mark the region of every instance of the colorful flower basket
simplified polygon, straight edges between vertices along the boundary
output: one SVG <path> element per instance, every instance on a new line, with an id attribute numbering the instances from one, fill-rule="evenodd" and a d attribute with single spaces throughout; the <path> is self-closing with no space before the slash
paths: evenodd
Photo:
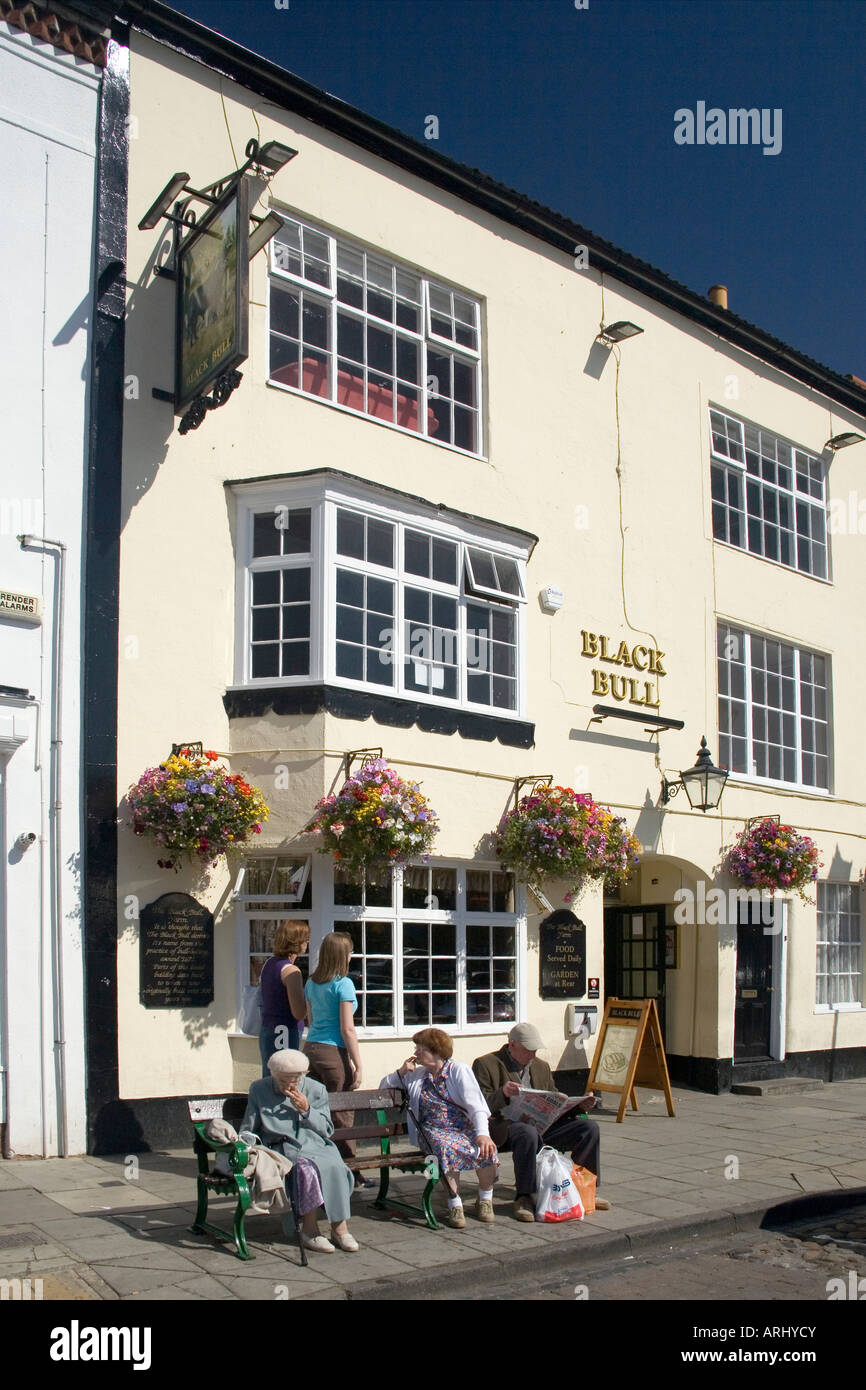
<path id="1" fill-rule="evenodd" d="M 348 869 L 362 872 L 367 865 L 402 864 L 429 854 L 439 829 L 438 819 L 417 784 L 404 781 L 382 758 L 364 766 L 347 780 L 339 794 L 326 797 L 317 803 L 314 817 L 306 830 L 321 833 L 323 842 L 318 848 L 321 853 L 332 853 L 336 861 Z"/>
<path id="2" fill-rule="evenodd" d="M 504 868 L 512 870 L 520 880 L 539 890 L 545 879 L 561 879 L 569 881 L 573 887 L 566 900 L 579 894 L 589 881 L 602 879 L 609 893 L 628 879 L 639 861 L 640 844 L 623 820 L 585 795 L 566 787 L 545 785 L 537 787 L 502 818 L 496 836 L 496 851 Z"/>
<path id="3" fill-rule="evenodd" d="M 726 851 L 720 867 L 748 888 L 768 889 L 772 895 L 777 890 L 794 890 L 804 902 L 811 902 L 807 889 L 817 880 L 820 863 L 817 844 L 809 837 L 801 834 L 792 826 L 777 823 L 774 818 L 767 818 L 743 829 L 734 845 Z"/>
<path id="4" fill-rule="evenodd" d="M 259 789 L 250 786 L 241 774 L 230 774 L 218 763 L 218 754 L 210 750 L 194 757 L 182 749 L 157 767 L 147 769 L 126 794 L 132 813 L 130 824 L 135 834 L 152 836 L 169 857 L 157 860 L 161 868 L 177 868 L 177 860 L 187 856 L 192 859 L 214 860 L 228 849 L 242 846 L 251 834 L 259 834 L 270 812 Z"/>

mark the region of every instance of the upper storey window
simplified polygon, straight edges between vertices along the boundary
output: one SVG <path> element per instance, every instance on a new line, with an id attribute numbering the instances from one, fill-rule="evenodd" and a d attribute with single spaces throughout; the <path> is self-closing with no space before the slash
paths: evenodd
<path id="1" fill-rule="evenodd" d="M 818 578 L 828 578 L 826 505 L 824 467 L 822 461 L 763 429 L 711 408 L 710 415 L 713 533 L 715 538 Z"/>
<path id="2" fill-rule="evenodd" d="M 480 308 L 478 301 L 415 270 L 294 219 L 288 218 L 271 243 L 270 308 L 270 381 L 475 455 L 481 453 Z"/>

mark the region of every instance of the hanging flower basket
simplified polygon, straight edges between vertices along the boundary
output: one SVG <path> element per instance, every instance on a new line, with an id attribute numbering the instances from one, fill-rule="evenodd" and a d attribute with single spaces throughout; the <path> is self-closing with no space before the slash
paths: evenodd
<path id="1" fill-rule="evenodd" d="M 326 797 L 317 803 L 314 817 L 306 830 L 320 832 L 323 840 L 318 852 L 332 854 L 337 862 L 348 869 L 362 872 L 368 866 L 383 864 L 402 864 L 429 854 L 439 829 L 438 819 L 417 784 L 406 782 L 381 758 L 364 766 L 347 780 L 339 794 Z"/>
<path id="2" fill-rule="evenodd" d="M 629 830 L 625 821 L 597 803 L 588 795 L 576 793 L 572 788 L 546 785 L 537 787 L 502 818 L 496 834 L 496 851 L 504 868 L 513 871 L 519 879 L 539 890 L 545 879 L 564 879 L 572 885 L 567 901 L 578 895 L 590 880 L 603 880 L 609 893 L 628 879 L 639 861 L 640 843 Z"/>
<path id="3" fill-rule="evenodd" d="M 777 890 L 794 890 L 804 902 L 810 902 L 807 889 L 817 880 L 820 863 L 818 847 L 810 837 L 801 834 L 792 826 L 780 824 L 773 818 L 767 818 L 743 829 L 734 845 L 726 851 L 720 867 L 748 888 L 767 889 L 772 895 Z"/>
<path id="4" fill-rule="evenodd" d="M 243 845 L 251 834 L 258 834 L 270 813 L 260 790 L 249 785 L 241 774 L 231 774 L 218 764 L 218 754 L 210 750 L 192 757 L 183 750 L 178 754 L 173 754 L 157 767 L 147 769 L 126 794 L 132 812 L 131 827 L 135 834 L 152 836 L 167 856 L 156 861 L 161 868 L 178 868 L 177 861 L 185 856 L 193 860 L 214 861 L 227 850 Z"/>

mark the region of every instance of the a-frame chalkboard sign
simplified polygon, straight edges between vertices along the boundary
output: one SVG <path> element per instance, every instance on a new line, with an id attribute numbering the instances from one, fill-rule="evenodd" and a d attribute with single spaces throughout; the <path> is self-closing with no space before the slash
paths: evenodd
<path id="1" fill-rule="evenodd" d="M 621 1094 L 617 1122 L 622 1122 L 629 1100 L 634 1111 L 638 1110 L 635 1087 L 663 1090 L 669 1117 L 675 1113 L 655 999 L 628 1001 L 608 998 L 586 1087 L 587 1091 L 608 1091 Z"/>

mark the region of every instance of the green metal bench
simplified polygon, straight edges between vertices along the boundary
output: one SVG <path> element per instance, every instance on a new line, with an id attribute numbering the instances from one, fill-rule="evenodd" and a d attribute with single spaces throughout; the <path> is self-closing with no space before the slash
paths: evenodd
<path id="1" fill-rule="evenodd" d="M 248 1248 L 244 1228 L 244 1218 L 252 1200 L 249 1186 L 243 1174 L 249 1160 L 249 1149 L 241 1141 L 219 1144 L 207 1138 L 204 1131 L 211 1120 L 222 1117 L 223 1100 L 188 1100 L 189 1113 L 195 1133 L 193 1146 L 198 1162 L 197 1191 L 197 1208 L 194 1222 L 190 1229 L 194 1233 L 209 1234 L 222 1243 L 235 1242 L 237 1259 L 248 1260 L 256 1258 Z M 208 1200 L 211 1194 L 237 1196 L 237 1201 L 233 1221 L 232 1235 L 207 1221 Z M 214 1172 L 210 1165 L 210 1155 L 228 1154 L 230 1175 Z"/>
<path id="2" fill-rule="evenodd" d="M 343 1111 L 376 1111 L 376 1124 L 358 1124 L 333 1130 L 332 1142 L 378 1137 L 380 1144 L 380 1154 L 359 1154 L 352 1158 L 344 1158 L 347 1167 L 354 1172 L 372 1169 L 379 1169 L 380 1185 L 374 1205 L 379 1210 L 395 1209 L 424 1216 L 428 1228 L 435 1230 L 440 1228 L 432 1209 L 432 1196 L 439 1177 L 437 1161 L 419 1150 L 392 1150 L 391 1141 L 408 1133 L 406 1119 L 407 1095 L 399 1088 L 387 1088 L 376 1091 L 353 1091 L 329 1094 L 328 1099 L 332 1114 Z M 419 1205 L 389 1195 L 390 1174 L 393 1170 L 424 1174 L 428 1179 Z M 388 1121 L 388 1110 L 400 1112 L 400 1119 Z"/>

